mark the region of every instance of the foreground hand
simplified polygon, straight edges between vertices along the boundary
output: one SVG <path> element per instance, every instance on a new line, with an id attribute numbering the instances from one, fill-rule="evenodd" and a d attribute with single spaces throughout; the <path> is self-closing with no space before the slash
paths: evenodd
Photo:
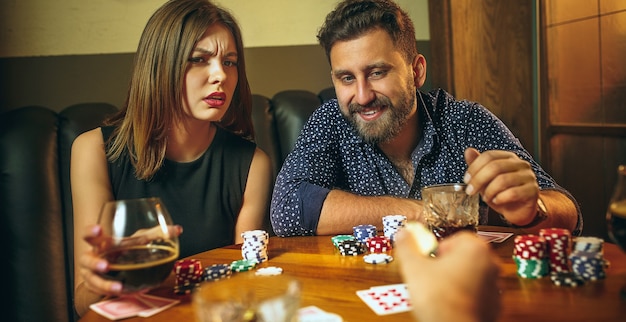
<path id="1" fill-rule="evenodd" d="M 79 258 L 79 272 L 84 281 L 85 286 L 91 291 L 97 294 L 110 295 L 118 295 L 122 293 L 123 287 L 122 282 L 109 280 L 103 278 L 99 275 L 105 273 L 109 270 L 109 262 L 97 255 L 99 252 L 108 248 L 113 244 L 110 236 L 104 236 L 102 233 L 102 227 L 95 225 L 88 228 L 83 238 L 88 243 L 92 246 L 92 250 L 86 252 Z M 160 230 L 146 230 L 137 232 L 137 237 L 132 240 L 136 243 L 138 242 L 145 243 L 152 239 L 156 236 L 160 236 Z M 182 232 L 182 227 L 176 225 L 168 226 L 168 233 L 173 237 L 179 236 Z"/>
<path id="2" fill-rule="evenodd" d="M 474 235 L 466 232 L 460 232 L 441 241 L 436 258 L 426 257 L 420 253 L 415 236 L 407 230 L 402 230 L 396 234 L 394 251 L 400 264 L 401 273 L 410 293 L 414 317 L 421 322 L 444 321 L 496 321 L 499 314 L 501 304 L 497 287 L 497 279 L 499 271 L 499 260 L 490 252 L 489 245 Z"/>
<path id="3" fill-rule="evenodd" d="M 467 193 L 471 195 L 479 193 L 490 208 L 501 214 L 511 223 L 518 225 L 525 225 L 533 220 L 537 212 L 537 201 L 539 194 L 539 188 L 535 174 L 527 161 L 521 159 L 514 153 L 507 151 L 494 150 L 481 153 L 473 148 L 468 148 L 465 152 L 465 158 L 468 165 L 464 181 L 468 185 Z"/>
<path id="4" fill-rule="evenodd" d="M 80 274 L 84 281 L 84 285 L 93 293 L 105 295 L 117 295 L 121 293 L 123 286 L 121 282 L 106 280 L 99 276 L 99 274 L 107 272 L 109 268 L 109 263 L 105 260 L 97 256 L 95 249 L 106 249 L 110 244 L 110 238 L 103 237 L 102 232 L 102 227 L 95 225 L 88 228 L 83 238 L 88 243 L 91 245 L 93 250 L 83 253 L 79 260 L 79 265 L 78 269 Z"/>

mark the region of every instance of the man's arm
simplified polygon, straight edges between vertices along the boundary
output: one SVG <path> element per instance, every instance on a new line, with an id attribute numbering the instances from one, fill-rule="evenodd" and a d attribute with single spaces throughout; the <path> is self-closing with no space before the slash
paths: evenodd
<path id="1" fill-rule="evenodd" d="M 360 196 L 347 192 L 339 190 L 331 190 L 328 194 L 323 204 L 316 232 L 319 235 L 352 234 L 352 227 L 363 224 L 370 224 L 382 229 L 382 218 L 387 215 L 398 214 L 407 216 L 407 220 L 418 220 L 421 218 L 422 206 L 421 201 L 413 199 L 401 198 L 389 196 Z"/>

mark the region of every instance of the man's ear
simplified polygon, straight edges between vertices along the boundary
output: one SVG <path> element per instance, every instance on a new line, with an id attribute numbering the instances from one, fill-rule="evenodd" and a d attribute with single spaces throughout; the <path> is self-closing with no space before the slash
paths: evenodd
<path id="1" fill-rule="evenodd" d="M 426 67 L 427 67 L 425 58 L 422 54 L 418 54 L 414 60 L 413 63 L 413 73 L 415 85 L 417 88 L 421 88 L 424 84 L 426 79 Z"/>

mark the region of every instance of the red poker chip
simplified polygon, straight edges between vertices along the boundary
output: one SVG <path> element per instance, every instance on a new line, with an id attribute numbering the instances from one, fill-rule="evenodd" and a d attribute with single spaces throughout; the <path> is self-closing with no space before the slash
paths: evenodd
<path id="1" fill-rule="evenodd" d="M 366 242 L 367 248 L 370 253 L 381 253 L 386 252 L 392 249 L 392 247 L 391 242 L 389 238 L 385 236 L 375 236 L 367 239 Z"/>
<path id="2" fill-rule="evenodd" d="M 547 256 L 547 245 L 546 241 L 543 237 L 535 235 L 530 234 L 526 235 L 519 235 L 515 237 L 514 242 L 514 255 L 518 256 L 524 259 L 539 259 L 543 258 Z"/>
<path id="3" fill-rule="evenodd" d="M 202 277 L 203 271 L 202 263 L 196 259 L 185 259 L 176 261 L 173 269 L 176 275 L 176 285 L 182 285 L 190 283 L 195 283 L 200 281 Z"/>

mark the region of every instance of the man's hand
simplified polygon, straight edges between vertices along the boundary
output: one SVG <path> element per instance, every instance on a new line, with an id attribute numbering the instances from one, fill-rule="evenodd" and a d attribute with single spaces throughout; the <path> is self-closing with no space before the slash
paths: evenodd
<path id="1" fill-rule="evenodd" d="M 510 223 L 521 226 L 528 224 L 534 219 L 537 213 L 537 200 L 539 196 L 539 188 L 535 174 L 528 162 L 519 158 L 516 154 L 506 151 L 494 150 L 481 153 L 472 147 L 465 150 L 465 158 L 468 168 L 463 181 L 468 185 L 466 192 L 471 195 L 479 193 L 488 206 L 505 217 Z"/>

